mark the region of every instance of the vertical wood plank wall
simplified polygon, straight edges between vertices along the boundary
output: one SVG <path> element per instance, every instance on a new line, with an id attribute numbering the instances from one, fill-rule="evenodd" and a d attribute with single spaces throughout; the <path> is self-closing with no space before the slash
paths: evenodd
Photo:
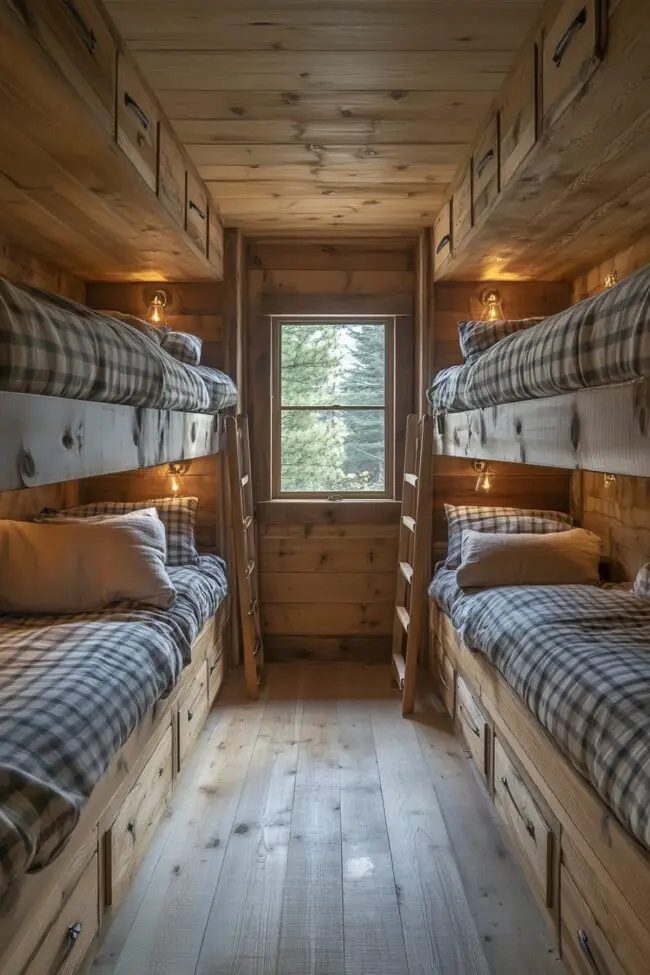
<path id="1" fill-rule="evenodd" d="M 224 359 L 222 310 L 225 288 L 223 282 L 170 284 L 165 282 L 153 283 L 109 283 L 99 282 L 86 285 L 86 300 L 91 307 L 128 313 L 141 317 L 145 317 L 151 293 L 161 287 L 170 295 L 166 313 L 169 327 L 199 336 L 203 341 L 202 364 L 223 369 Z M 199 513 L 197 529 L 197 544 L 202 552 L 222 552 L 224 546 L 220 521 L 223 504 L 221 497 L 223 455 L 193 460 L 188 474 L 181 478 L 180 495 L 199 497 Z M 83 502 L 105 500 L 144 500 L 171 494 L 171 484 L 166 465 L 160 467 L 93 478 L 80 482 L 80 495 Z"/>
<path id="2" fill-rule="evenodd" d="M 50 291 L 83 303 L 85 295 L 84 283 L 59 269 L 34 258 L 19 249 L 0 242 L 0 275 L 14 282 L 28 285 Z M 31 518 L 44 507 L 64 507 L 74 505 L 78 499 L 78 482 L 69 481 L 47 486 L 10 492 L 0 492 L 0 518 L 22 520 Z"/>
<path id="3" fill-rule="evenodd" d="M 603 550 L 609 561 L 609 570 L 612 581 L 633 580 L 639 568 L 650 560 L 650 479 L 620 475 L 612 482 L 607 483 L 603 475 L 590 472 L 575 475 L 580 479 L 581 520 L 584 527 L 597 533 L 603 541 Z M 574 280 L 573 299 L 576 302 L 604 291 L 607 276 L 615 271 L 619 281 L 634 271 L 646 265 L 650 260 L 650 235 Z"/>
<path id="4" fill-rule="evenodd" d="M 434 494 L 433 561 L 443 558 L 446 551 L 447 534 L 444 510 L 444 503 L 550 508 L 569 511 L 570 472 L 552 468 L 491 462 L 490 470 L 494 472 L 491 491 L 479 493 L 475 491 L 477 477 L 470 462 L 455 458 L 435 457 L 433 487 Z M 480 319 L 483 309 L 480 296 L 488 289 L 496 289 L 501 297 L 504 318 L 517 318 L 552 314 L 569 306 L 571 302 L 571 283 L 492 282 L 441 282 L 434 286 L 431 320 L 430 355 L 433 372 L 462 362 L 458 339 L 458 321 Z"/>
<path id="5" fill-rule="evenodd" d="M 271 500 L 270 447 L 271 348 L 270 314 L 395 314 L 402 337 L 403 360 L 398 364 L 397 409 L 405 416 L 413 407 L 413 327 L 415 280 L 415 241 L 275 242 L 268 240 L 248 246 L 248 399 L 245 407 L 250 416 L 258 521 L 262 619 L 266 649 L 270 660 L 297 657 L 320 659 L 389 659 L 397 560 L 397 530 L 399 502 L 365 502 L 275 501 Z M 397 429 L 396 457 L 403 457 L 403 421 Z"/>

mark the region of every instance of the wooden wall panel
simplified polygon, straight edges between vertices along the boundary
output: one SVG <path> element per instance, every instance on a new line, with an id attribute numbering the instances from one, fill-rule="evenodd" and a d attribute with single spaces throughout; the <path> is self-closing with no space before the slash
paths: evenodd
<path id="1" fill-rule="evenodd" d="M 433 549 L 434 562 L 445 556 L 447 533 L 444 511 L 444 503 L 546 508 L 568 511 L 570 502 L 570 475 L 568 471 L 525 465 L 498 463 L 489 465 L 494 474 L 490 492 L 475 492 L 477 476 L 470 460 L 436 456 L 434 463 L 434 504 Z M 481 295 L 488 289 L 495 289 L 500 293 L 504 318 L 515 318 L 552 314 L 571 305 L 571 284 L 567 283 L 501 282 L 441 282 L 434 285 L 430 341 L 430 355 L 433 373 L 445 367 L 462 363 L 457 326 L 460 320 L 480 319 L 482 311 Z"/>
<path id="2" fill-rule="evenodd" d="M 650 560 L 650 479 L 620 475 L 613 481 L 607 481 L 603 474 L 583 472 L 579 479 L 579 504 L 583 526 L 599 535 L 603 542 L 603 552 L 609 563 L 609 570 L 612 581 L 631 581 L 640 567 Z M 650 261 L 650 236 L 637 242 L 586 273 L 574 281 L 573 296 L 575 302 L 599 293 L 606 287 L 607 277 L 614 272 L 619 281 Z"/>
<path id="3" fill-rule="evenodd" d="M 13 281 L 53 292 L 83 303 L 85 296 L 85 287 L 83 282 L 55 267 L 33 257 L 25 251 L 0 241 L 0 275 Z M 5 519 L 25 520 L 33 517 L 44 507 L 65 507 L 75 505 L 78 499 L 78 482 L 64 482 L 41 487 L 0 493 L 0 518 Z"/>
<path id="4" fill-rule="evenodd" d="M 270 314 L 312 313 L 317 314 L 357 313 L 394 314 L 398 308 L 397 328 L 402 330 L 404 359 L 400 364 L 396 395 L 399 410 L 405 414 L 413 408 L 414 392 L 413 332 L 415 241 L 373 240 L 358 241 L 265 241 L 248 245 L 249 337 L 249 396 L 247 408 L 252 422 L 253 463 L 260 530 L 261 606 L 265 645 L 272 660 L 299 656 L 318 659 L 389 659 L 396 576 L 399 503 L 388 501 L 363 502 L 271 501 L 270 472 Z M 404 417 L 396 428 L 396 457 L 402 459 Z"/>

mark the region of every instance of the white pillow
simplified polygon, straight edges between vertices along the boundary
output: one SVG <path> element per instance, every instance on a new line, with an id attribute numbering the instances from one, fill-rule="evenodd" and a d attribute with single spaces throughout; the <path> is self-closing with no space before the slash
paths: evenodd
<path id="1" fill-rule="evenodd" d="M 457 571 L 457 584 L 463 588 L 487 588 L 499 586 L 534 585 L 595 584 L 599 583 L 599 568 L 601 541 L 598 536 L 583 529 L 571 529 L 567 531 L 544 534 L 518 534 L 486 533 L 467 530 L 463 532 L 461 564 Z"/>
<path id="2" fill-rule="evenodd" d="M 135 512 L 121 518 L 108 521 L 82 521 L 60 520 L 48 523 L 0 521 L 0 614 L 73 614 L 95 611 L 122 600 L 168 609 L 175 599 L 176 591 L 165 569 L 165 532 L 162 523 L 148 513 Z"/>

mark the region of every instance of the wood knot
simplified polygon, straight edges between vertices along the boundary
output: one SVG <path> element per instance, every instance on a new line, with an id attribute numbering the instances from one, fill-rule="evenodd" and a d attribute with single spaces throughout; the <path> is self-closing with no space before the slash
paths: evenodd
<path id="1" fill-rule="evenodd" d="M 36 471 L 36 467 L 34 459 L 29 450 L 22 448 L 20 454 L 19 453 L 18 464 L 20 475 L 22 481 L 28 480 L 34 478 Z"/>
<path id="2" fill-rule="evenodd" d="M 580 444 L 580 439 L 581 427 L 580 418 L 577 412 L 574 410 L 571 417 L 570 430 L 570 440 L 574 452 L 577 452 Z"/>
<path id="3" fill-rule="evenodd" d="M 197 433 L 197 426 L 195 421 L 191 424 L 190 436 L 192 443 L 196 443 Z"/>
<path id="4" fill-rule="evenodd" d="M 520 437 L 522 433 L 523 429 L 523 425 L 521 420 L 518 418 L 515 422 L 515 433 L 517 437 Z"/>
<path id="5" fill-rule="evenodd" d="M 72 434 L 70 430 L 67 428 L 62 437 L 62 442 L 63 446 L 67 449 L 71 449 L 74 444 L 74 439 Z"/>

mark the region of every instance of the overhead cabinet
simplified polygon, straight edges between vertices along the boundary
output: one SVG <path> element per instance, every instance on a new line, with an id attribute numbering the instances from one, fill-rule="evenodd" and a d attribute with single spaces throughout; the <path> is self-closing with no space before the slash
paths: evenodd
<path id="1" fill-rule="evenodd" d="M 156 103 L 132 60 L 126 54 L 120 54 L 118 62 L 117 113 L 117 140 L 119 145 L 151 189 L 156 191 L 156 170 L 158 154 L 158 115 Z"/>
<path id="2" fill-rule="evenodd" d="M 544 127 L 549 126 L 566 110 L 597 67 L 603 56 L 605 40 L 607 0 L 565 0 L 556 14 L 543 28 L 542 57 L 542 106 Z"/>
<path id="3" fill-rule="evenodd" d="M 452 254 L 453 247 L 452 228 L 452 205 L 450 200 L 441 209 L 436 221 L 434 229 L 434 265 L 436 269 L 442 267 Z"/>
<path id="4" fill-rule="evenodd" d="M 537 73 L 538 51 L 537 46 L 531 44 L 520 58 L 510 84 L 506 86 L 500 101 L 500 132 L 499 136 L 500 178 L 500 188 L 504 187 L 514 175 L 537 141 Z"/>
<path id="5" fill-rule="evenodd" d="M 186 203 L 186 192 L 187 170 L 184 156 L 178 144 L 172 136 L 166 123 L 161 122 L 159 126 L 158 143 L 158 196 L 168 212 L 180 227 L 184 227 Z"/>
<path id="6" fill-rule="evenodd" d="M 472 227 L 472 166 L 468 164 L 465 169 L 463 176 L 452 198 L 452 216 L 453 220 L 452 229 L 454 252 L 460 246 Z"/>
<path id="7" fill-rule="evenodd" d="M 473 224 L 477 221 L 497 197 L 499 190 L 499 118 L 498 113 L 490 120 L 482 137 L 480 138 L 472 158 L 473 200 Z"/>

